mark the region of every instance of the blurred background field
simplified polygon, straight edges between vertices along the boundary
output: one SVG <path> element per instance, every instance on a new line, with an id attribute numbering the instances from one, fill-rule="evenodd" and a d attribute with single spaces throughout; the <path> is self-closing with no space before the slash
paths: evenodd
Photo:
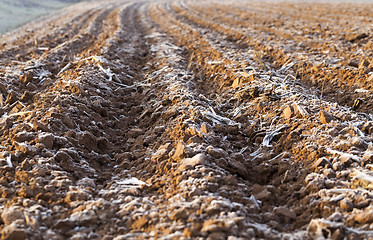
<path id="1" fill-rule="evenodd" d="M 81 0 L 0 0 L 0 34 L 2 34 L 18 27 L 38 17 L 52 12 L 58 9 L 62 8 L 66 6 L 80 1 Z"/>

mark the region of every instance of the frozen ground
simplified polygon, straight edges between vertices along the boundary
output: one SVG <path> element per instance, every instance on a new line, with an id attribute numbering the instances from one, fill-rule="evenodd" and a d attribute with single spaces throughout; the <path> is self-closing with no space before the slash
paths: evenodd
<path id="1" fill-rule="evenodd" d="M 55 10 L 66 6 L 71 3 L 78 2 L 78 0 L 15 0 L 0 0 L 0 34 L 9 31 L 38 17 L 46 14 L 50 13 Z"/>
<path id="2" fill-rule="evenodd" d="M 247 0 L 104 0 L 88 3 L 82 2 L 57 11 L 0 36 L 0 240 L 86 239 L 121 240 L 153 239 L 218 240 L 272 239 L 312 240 L 341 239 L 354 240 L 373 239 L 373 4 L 281 1 L 276 2 Z"/>

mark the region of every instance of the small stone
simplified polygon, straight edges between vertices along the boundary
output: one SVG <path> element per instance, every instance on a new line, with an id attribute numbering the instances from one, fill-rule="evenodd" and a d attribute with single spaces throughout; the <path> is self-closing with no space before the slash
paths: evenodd
<path id="1" fill-rule="evenodd" d="M 172 107 L 162 113 L 162 115 L 161 115 L 163 120 L 166 121 L 167 121 L 172 118 L 177 116 L 178 114 L 178 112 L 176 108 Z"/>
<path id="2" fill-rule="evenodd" d="M 340 162 L 345 164 L 347 163 L 351 163 L 352 161 L 352 159 L 353 155 L 347 154 L 342 154 L 342 155 L 338 157 L 340 158 L 338 158 Z"/>
<path id="3" fill-rule="evenodd" d="M 266 201 L 264 200 L 269 200 L 271 197 L 272 193 L 266 189 L 265 189 L 260 192 L 256 194 L 254 194 L 255 198 L 259 200 Z"/>
<path id="4" fill-rule="evenodd" d="M 9 225 L 13 222 L 17 220 L 24 220 L 24 215 L 22 209 L 18 207 L 12 207 L 14 206 L 7 208 L 5 208 L 1 215 L 1 217 L 5 225 Z"/>
<path id="5" fill-rule="evenodd" d="M 17 101 L 18 99 L 17 93 L 12 90 L 11 90 L 8 95 L 4 103 L 4 105 L 10 105 Z"/>
<path id="6" fill-rule="evenodd" d="M 282 116 L 284 117 L 282 118 L 289 119 L 292 117 L 294 112 L 291 106 L 287 106 L 283 111 Z"/>
<path id="7" fill-rule="evenodd" d="M 165 144 L 160 146 L 159 149 L 159 150 L 164 149 L 166 149 L 168 153 L 169 152 L 173 149 L 173 147 L 171 143 L 167 143 Z"/>
<path id="8" fill-rule="evenodd" d="M 200 131 L 205 134 L 206 134 L 210 131 L 208 131 L 208 128 L 206 124 L 207 123 L 203 123 L 201 126 Z"/>
<path id="9" fill-rule="evenodd" d="M 227 239 L 226 237 L 226 233 L 221 231 L 216 231 L 218 232 L 213 232 L 209 234 L 207 240 L 223 240 Z"/>
<path id="10" fill-rule="evenodd" d="M 208 154 L 214 158 L 218 159 L 219 158 L 228 157 L 228 153 L 222 149 L 221 148 L 217 148 L 210 146 L 208 148 L 207 146 L 207 150 L 206 148 Z"/>
<path id="11" fill-rule="evenodd" d="M 60 150 L 56 153 L 55 157 L 54 157 L 57 162 L 66 161 L 70 160 L 71 158 L 69 154 L 64 151 Z"/>
<path id="12" fill-rule="evenodd" d="M 88 237 L 86 233 L 83 233 L 80 232 L 76 233 L 69 239 L 74 240 L 84 240 L 89 239 L 86 237 Z"/>
<path id="13" fill-rule="evenodd" d="M 208 207 L 208 208 L 205 209 L 206 213 L 207 213 L 211 216 L 221 212 L 224 210 L 230 211 L 233 207 L 232 203 L 228 200 L 213 200 Z"/>
<path id="14" fill-rule="evenodd" d="M 239 130 L 239 125 L 237 124 L 233 125 L 229 125 L 226 127 L 227 133 L 232 135 L 236 135 L 238 134 L 240 129 Z"/>
<path id="15" fill-rule="evenodd" d="M 94 135 L 87 131 L 82 132 L 84 133 L 77 134 L 77 138 L 80 144 L 87 148 L 89 150 L 97 151 L 97 139 Z"/>
<path id="16" fill-rule="evenodd" d="M 34 196 L 34 192 L 29 186 L 25 185 L 23 185 L 20 190 L 19 190 L 17 194 L 19 194 L 17 195 L 23 198 L 28 198 Z"/>
<path id="17" fill-rule="evenodd" d="M 85 188 L 89 187 L 92 188 L 96 188 L 96 185 L 94 180 L 90 178 L 86 177 L 81 179 L 80 179 L 77 184 L 77 185 Z"/>
<path id="18" fill-rule="evenodd" d="M 173 158 L 176 159 L 181 159 L 185 157 L 186 157 L 186 148 L 185 144 L 181 141 L 179 141 L 176 147 L 176 149 L 173 155 Z"/>
<path id="19" fill-rule="evenodd" d="M 64 115 L 60 118 L 62 122 L 62 123 L 70 129 L 74 129 L 76 127 L 75 123 L 72 118 L 68 115 Z"/>
<path id="20" fill-rule="evenodd" d="M 328 189 L 330 189 L 334 187 L 335 186 L 335 182 L 329 179 L 328 179 L 326 180 L 325 181 L 325 187 Z M 337 176 L 335 175 L 335 173 L 333 177 Z M 332 169 L 328 169 L 326 170 L 330 170 Z M 325 176 L 325 173 L 324 174 Z"/>
<path id="21" fill-rule="evenodd" d="M 234 88 L 238 87 L 241 83 L 241 82 L 240 78 L 237 78 L 233 81 L 232 88 Z"/>
<path id="22" fill-rule="evenodd" d="M 340 205 L 341 209 L 345 210 L 346 211 L 350 211 L 352 210 L 354 206 L 352 201 L 350 199 L 346 198 L 345 198 L 340 201 Z"/>
<path id="23" fill-rule="evenodd" d="M 179 170 L 184 170 L 188 166 L 194 167 L 198 165 L 204 165 L 205 163 L 205 155 L 203 154 L 198 154 L 191 158 L 187 158 L 183 159 L 180 163 Z"/>
<path id="24" fill-rule="evenodd" d="M 143 216 L 137 219 L 132 223 L 132 228 L 134 229 L 138 229 L 136 230 L 140 229 L 147 224 L 148 220 L 146 216 Z"/>
<path id="25" fill-rule="evenodd" d="M 13 139 L 15 140 L 13 141 L 21 142 L 30 141 L 34 139 L 35 137 L 36 136 L 32 133 L 28 132 L 20 132 L 16 134 Z"/>
<path id="26" fill-rule="evenodd" d="M 30 73 L 26 73 L 24 74 L 19 76 L 19 80 L 23 83 L 26 84 L 32 81 L 33 79 L 33 75 Z"/>
<path id="27" fill-rule="evenodd" d="M 249 174 L 244 164 L 240 162 L 233 159 L 230 159 L 228 162 L 230 172 L 236 174 L 244 179 L 249 179 Z"/>
<path id="28" fill-rule="evenodd" d="M 327 112 L 322 110 L 322 111 L 319 112 L 319 115 L 321 123 L 326 124 L 330 122 L 334 119 L 332 115 L 331 114 Z"/>
<path id="29" fill-rule="evenodd" d="M 335 212 L 326 219 L 330 221 L 342 222 L 344 219 L 344 217 L 342 213 L 339 212 Z"/>
<path id="30" fill-rule="evenodd" d="M 34 96 L 31 92 L 27 91 L 24 91 L 23 95 L 21 96 L 19 100 L 22 102 L 26 103 L 32 100 L 33 96 Z"/>
<path id="31" fill-rule="evenodd" d="M 194 143 L 201 144 L 203 142 L 201 137 L 200 137 L 196 135 L 197 136 L 193 136 L 188 139 L 187 144 L 189 145 Z"/>
<path id="32" fill-rule="evenodd" d="M 90 226 L 94 224 L 97 224 L 99 220 L 97 215 L 96 214 L 93 210 L 83 210 L 85 211 L 76 212 L 71 215 L 70 220 L 79 224 L 80 225 L 86 226 Z"/>
<path id="33" fill-rule="evenodd" d="M 136 138 L 142 135 L 144 135 L 144 130 L 143 130 L 139 128 L 134 128 L 130 129 L 126 135 L 129 138 Z"/>
<path id="34" fill-rule="evenodd" d="M 34 121 L 32 124 L 32 129 L 36 131 L 39 130 L 43 131 L 44 132 L 50 132 L 50 129 L 44 124 L 38 121 Z"/>
<path id="35" fill-rule="evenodd" d="M 372 211 L 363 211 L 365 212 L 361 212 L 356 215 L 355 214 L 354 220 L 361 224 L 363 224 L 372 223 L 373 221 L 373 216 Z"/>
<path id="36" fill-rule="evenodd" d="M 53 147 L 54 139 L 52 134 L 48 133 L 43 133 L 45 134 L 40 134 L 37 140 L 37 142 L 44 144 L 47 149 L 52 149 Z"/>
<path id="37" fill-rule="evenodd" d="M 37 152 L 37 148 L 28 144 L 24 143 L 22 143 L 14 142 L 14 146 L 16 150 L 23 153 L 28 154 L 36 153 Z"/>
<path id="38" fill-rule="evenodd" d="M 6 95 L 7 94 L 7 90 L 5 85 L 2 83 L 0 83 L 0 92 Z"/>
<path id="39" fill-rule="evenodd" d="M 274 213 L 277 215 L 284 216 L 292 220 L 295 220 L 296 218 L 296 216 L 295 212 L 294 212 L 286 207 L 282 206 L 278 207 L 275 207 L 274 209 Z"/>
<path id="40" fill-rule="evenodd" d="M 99 150 L 104 151 L 108 149 L 109 145 L 109 140 L 107 138 L 103 137 L 99 137 L 97 140 L 97 146 Z"/>
<path id="41" fill-rule="evenodd" d="M 86 201 L 88 198 L 88 193 L 84 191 L 80 190 L 75 190 L 77 191 L 71 191 L 66 194 L 65 201 L 66 203 L 70 203 L 76 201 Z"/>
<path id="42" fill-rule="evenodd" d="M 151 158 L 151 160 L 158 163 L 162 160 L 165 160 L 166 159 L 168 155 L 166 154 L 168 153 L 167 149 L 159 149 Z"/>
<path id="43" fill-rule="evenodd" d="M 75 223 L 74 223 L 67 218 L 63 219 L 58 220 L 55 224 L 54 224 L 52 228 L 55 229 L 57 229 L 63 231 L 68 231 L 74 228 L 75 227 Z"/>
<path id="44" fill-rule="evenodd" d="M 236 177 L 232 175 L 227 175 L 229 176 L 224 177 L 224 182 L 228 185 L 237 185 L 238 182 Z"/>
<path id="45" fill-rule="evenodd" d="M 205 221 L 201 230 L 201 232 L 223 232 L 227 230 L 222 221 L 211 219 L 209 219 Z"/>
<path id="46" fill-rule="evenodd" d="M 1 239 L 6 240 L 21 240 L 28 239 L 28 235 L 25 229 L 21 228 L 15 223 L 12 224 L 7 226 L 6 226 L 2 229 L 1 233 L 2 237 Z"/>
<path id="47" fill-rule="evenodd" d="M 348 66 L 354 67 L 357 68 L 359 67 L 359 63 L 357 61 L 351 60 L 350 62 L 349 60 Z"/>
<path id="48" fill-rule="evenodd" d="M 188 217 L 187 212 L 185 208 L 182 208 L 174 211 L 170 214 L 169 219 L 175 221 L 181 219 L 187 219 Z"/>

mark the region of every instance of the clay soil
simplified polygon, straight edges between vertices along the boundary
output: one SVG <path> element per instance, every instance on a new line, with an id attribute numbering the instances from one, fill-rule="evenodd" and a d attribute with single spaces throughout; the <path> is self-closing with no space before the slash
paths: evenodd
<path id="1" fill-rule="evenodd" d="M 0 37 L 0 229 L 1 239 L 116 239 L 373 239 L 373 23 L 373 7 L 371 3 L 326 2 L 224 1 L 105 1 L 76 4 Z"/>

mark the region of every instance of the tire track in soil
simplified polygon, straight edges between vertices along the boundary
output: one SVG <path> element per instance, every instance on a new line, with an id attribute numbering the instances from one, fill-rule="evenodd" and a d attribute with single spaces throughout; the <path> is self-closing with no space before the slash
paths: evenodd
<path id="1" fill-rule="evenodd" d="M 257 164 L 260 165 L 260 161 L 263 161 L 258 159 L 259 161 L 257 162 L 255 161 L 251 163 L 246 160 L 247 161 L 242 161 L 242 163 L 247 164 L 245 168 L 250 170 L 248 170 L 249 174 L 239 170 L 235 167 L 241 166 L 240 165 L 232 166 L 226 166 L 224 167 L 224 164 L 218 163 L 216 164 L 226 169 L 232 173 L 233 174 L 237 174 L 242 177 L 246 178 L 251 175 L 254 176 L 255 174 L 256 178 L 256 179 L 249 177 L 251 183 L 245 183 L 251 186 L 255 183 L 265 184 L 269 184 L 269 183 L 273 184 L 278 181 L 277 178 L 283 179 L 285 175 L 275 176 L 271 176 L 273 177 L 268 176 L 268 171 L 272 171 L 271 170 L 261 167 L 257 168 L 253 167 Z M 253 149 L 253 139 L 250 140 L 243 145 L 237 144 L 239 145 L 236 145 L 234 137 L 233 138 L 228 136 L 228 138 L 232 144 L 232 146 L 225 146 L 224 149 L 237 149 L 235 153 L 238 158 L 241 154 L 240 151 L 246 144 L 246 146 L 250 146 L 250 149 Z M 190 49 L 194 50 L 194 54 L 196 51 L 197 46 L 203 46 L 204 52 L 208 56 L 218 56 L 217 58 L 211 57 L 210 60 L 213 61 L 219 61 L 219 54 L 208 54 L 206 50 L 206 49 L 210 48 L 205 44 L 196 42 L 195 45 L 189 48 Z M 277 205 L 281 205 L 285 203 L 284 199 L 280 197 L 278 197 L 276 203 L 270 202 L 264 202 L 263 205 L 263 211 L 266 211 L 266 204 L 271 205 L 269 206 Z M 234 108 L 231 104 L 222 102 L 221 105 L 227 104 L 228 106 L 231 105 L 230 107 L 223 107 L 223 109 L 221 109 L 217 106 L 213 106 L 220 112 L 224 112 L 231 110 L 232 106 Z M 210 76 L 212 72 L 216 71 L 216 69 L 212 70 L 210 69 L 210 72 L 204 73 L 203 78 L 209 79 L 215 79 L 214 81 L 216 82 L 216 77 L 215 78 Z M 204 88 L 207 90 L 204 92 L 210 95 L 217 95 L 216 93 L 217 89 L 214 92 L 214 87 L 212 89 L 210 86 L 210 89 Z M 180 32 L 176 33 L 168 32 L 177 38 L 181 36 L 181 38 L 185 38 L 185 33 Z M 279 188 L 277 193 L 279 196 L 284 195 L 288 195 L 289 193 L 285 194 L 285 192 L 280 192 L 284 190 L 290 192 L 294 192 L 293 190 L 285 189 L 287 190 L 283 189 L 283 190 Z M 227 102 L 234 97 L 231 93 L 230 95 L 223 95 L 226 100 L 227 98 Z M 167 12 L 168 16 L 173 16 L 168 13 L 172 12 L 167 8 L 170 6 L 163 6 L 158 9 L 164 9 L 169 10 Z M 242 137 L 247 137 L 246 134 L 239 133 L 242 135 L 237 139 L 241 139 L 240 140 L 236 142 L 240 142 L 242 144 L 243 140 Z M 240 156 L 244 159 L 252 158 L 249 154 L 245 154 L 244 156 Z M 232 76 L 234 74 L 230 73 L 226 73 L 230 71 L 229 70 L 225 70 L 225 75 Z M 180 44 L 181 46 L 185 46 L 187 45 L 182 39 Z M 222 85 L 221 84 L 220 88 L 219 92 L 225 92 L 221 90 L 221 88 L 224 84 L 224 79 Z M 205 63 L 200 63 L 203 67 L 209 68 L 208 66 L 203 66 L 207 61 L 203 62 Z M 154 19 L 161 19 L 166 16 L 161 16 L 163 17 L 154 17 Z M 198 32 L 198 27 L 194 26 L 193 27 L 193 31 L 197 30 Z M 278 158 L 276 156 L 277 154 L 275 154 L 268 158 L 270 159 L 273 157 Z M 186 27 L 185 32 L 191 32 L 191 30 L 187 28 Z M 257 177 L 259 171 L 260 172 L 261 172 L 262 177 Z M 167 23 L 173 22 L 173 20 L 168 19 L 170 20 L 166 20 Z M 277 146 L 276 145 L 275 149 L 280 149 L 283 147 Z M 248 124 L 244 121 L 242 121 L 241 124 L 245 125 Z M 218 40 L 214 38 L 217 42 L 223 42 L 225 41 Z M 199 38 L 198 37 L 194 37 L 194 41 Z M 210 101 L 212 102 L 217 100 L 219 99 L 214 99 Z M 288 198 L 287 201 L 290 201 L 294 203 L 293 201 Z M 201 57 L 196 54 L 195 58 Z M 213 86 L 217 84 L 211 83 L 209 83 Z M 214 47 L 213 49 L 218 49 L 218 47 Z M 205 56 L 204 58 L 206 59 L 210 58 Z M 186 40 L 186 42 L 190 42 L 192 41 Z M 304 177 L 299 177 L 297 178 L 301 179 Z M 280 184 L 280 182 L 279 181 L 278 183 L 274 185 Z M 215 88 L 219 88 L 218 86 L 215 86 Z M 299 169 L 299 166 L 295 167 Z M 215 142 L 216 145 L 220 145 L 218 144 Z M 229 44 L 225 45 L 223 46 L 229 46 L 227 45 Z M 231 63 L 235 61 L 231 61 L 230 63 Z M 182 27 L 178 28 L 181 29 Z M 284 174 L 285 172 L 281 173 Z M 203 36 L 206 37 L 206 35 Z M 191 54 L 191 52 L 188 53 Z M 205 104 L 208 105 L 208 103 Z M 251 151 L 254 152 L 254 150 Z M 240 160 L 237 161 L 240 162 Z M 209 42 L 211 41 L 206 41 Z M 218 70 L 219 72 L 219 67 Z M 286 76 L 281 76 L 284 77 Z M 256 135 L 255 138 L 257 137 Z M 248 206 L 251 207 L 253 206 Z"/>
<path id="2" fill-rule="evenodd" d="M 131 87 L 120 89 L 123 83 L 118 83 L 119 87 L 113 83 L 100 83 L 109 76 L 102 74 L 97 62 L 98 60 L 103 70 L 107 68 L 105 60 L 90 59 L 82 61 L 77 68 L 69 69 L 69 74 L 63 75 L 56 81 L 48 83 L 51 87 L 46 88 L 46 92 L 39 94 L 30 105 L 23 100 L 18 104 L 21 112 L 27 112 L 34 105 L 36 112 L 24 119 L 12 119 L 13 123 L 24 122 L 22 126 L 17 126 L 12 130 L 12 122 L 8 122 L 6 127 L 12 131 L 3 128 L 3 136 L 17 136 L 5 145 L 16 146 L 7 149 L 11 152 L 13 164 L 24 163 L 15 171 L 10 171 L 5 179 L 18 179 L 21 183 L 14 188 L 19 191 L 3 193 L 5 198 L 13 199 L 14 194 L 35 200 L 30 200 L 48 213 L 47 217 L 55 222 L 45 222 L 40 219 L 43 229 L 50 229 L 49 235 L 57 237 L 70 237 L 81 230 L 73 228 L 76 223 L 72 223 L 62 216 L 70 216 L 76 206 L 67 206 L 72 202 L 87 200 L 87 196 L 95 197 L 103 183 L 113 175 L 111 162 L 114 158 L 115 152 L 110 145 L 126 139 L 116 139 L 116 137 L 125 136 L 127 131 L 117 133 L 116 128 L 126 130 L 130 122 L 129 118 L 121 127 L 118 113 L 123 113 L 125 119 L 133 116 L 127 114 L 133 114 L 132 108 L 136 107 L 136 98 L 142 98 L 140 93 L 133 92 Z M 134 55 L 144 51 L 144 45 L 135 45 L 132 53 L 122 59 L 128 65 L 117 67 L 120 74 L 124 74 L 128 69 L 132 70 L 131 74 L 135 73 L 134 79 L 138 80 L 137 72 L 143 58 Z M 100 24 L 97 28 L 93 28 L 94 22 L 100 23 L 105 18 L 110 21 L 109 12 L 114 8 L 109 5 L 110 9 L 90 21 L 91 29 L 81 30 L 81 33 L 87 32 L 96 35 L 105 30 L 104 37 L 97 43 L 91 43 L 99 46 L 106 41 L 109 33 L 108 28 L 102 29 Z M 129 23 L 126 18 L 136 18 L 134 5 L 123 10 L 121 22 L 122 27 Z M 82 226 L 89 224 L 99 224 L 100 220 L 91 209 L 88 213 L 93 220 L 81 219 L 77 222 Z M 28 232 L 29 236 L 39 240 L 43 230 L 37 226 L 33 226 Z M 138 31 L 132 26 L 124 29 L 118 36 L 124 39 Z M 81 51 L 78 44 L 74 43 L 66 46 L 66 50 Z M 60 51 L 55 51 L 49 58 L 57 59 L 64 57 Z M 32 146 L 39 141 L 43 142 L 47 138 L 50 142 L 44 142 L 38 149 Z M 103 233 L 110 234 L 110 224 L 104 226 Z M 22 134 L 25 130 L 29 134 L 26 138 L 18 137 L 17 132 Z M 91 188 L 87 189 L 76 187 L 80 178 L 80 183 Z M 132 45 L 135 40 L 134 36 L 123 46 Z M 31 219 L 40 218 L 29 212 L 25 212 Z M 27 156 L 38 160 L 30 164 Z M 32 181 L 38 175 L 46 178 Z M 58 209 L 52 216 L 51 208 Z M 93 49 L 90 54 L 100 54 Z M 78 76 L 76 80 L 68 80 L 74 76 Z M 3 230 L 3 237 L 7 237 L 7 232 Z M 111 89 L 116 89 L 116 98 Z M 94 233 L 90 238 L 97 238 Z M 23 145 L 18 143 L 27 140 Z M 117 108 L 109 107 L 114 104 Z M 37 131 L 48 132 L 43 134 Z M 17 153 L 13 154 L 14 148 Z M 28 126 L 29 121 L 33 122 Z M 85 52 L 83 56 L 89 53 Z"/>
<path id="3" fill-rule="evenodd" d="M 282 72 L 270 67 L 271 75 L 254 56 L 235 48 L 223 39 L 224 33 L 215 35 L 202 30 L 207 28 L 185 22 L 172 8 L 174 2 L 124 2 L 111 1 L 102 5 L 105 10 L 96 13 L 62 50 L 45 56 L 44 61 L 63 59 L 66 52 L 70 55 L 62 67 L 68 66 L 57 76 L 45 76 L 38 70 L 48 70 L 43 65 L 32 70 L 39 79 L 23 82 L 18 80 L 19 66 L 0 71 L 7 82 L 0 90 L 6 98 L 2 110 L 0 143 L 2 147 L 0 175 L 1 187 L 0 230 L 2 239 L 22 238 L 87 239 L 246 239 L 255 238 L 278 239 L 283 238 L 300 239 L 319 234 L 341 238 L 346 236 L 356 239 L 372 236 L 365 215 L 372 200 L 363 181 L 352 177 L 355 170 L 367 172 L 369 168 L 369 123 L 366 118 L 337 105 L 325 101 L 321 103 L 335 116 L 347 116 L 348 122 L 337 120 L 324 125 L 319 124 L 320 101 L 318 97 Z M 84 34 L 96 35 L 84 49 L 80 48 Z M 340 193 L 357 207 L 353 210 L 345 208 Z M 66 65 L 75 56 L 80 58 L 70 65 Z M 284 113 L 290 107 L 290 118 Z M 358 165 L 354 159 L 362 159 Z M 343 134 L 344 143 L 339 143 Z"/>
<path id="4" fill-rule="evenodd" d="M 306 222 L 309 221 L 304 219 L 306 218 L 304 217 L 312 215 L 308 212 L 310 211 L 306 211 L 305 215 L 301 216 L 300 215 L 300 219 L 298 219 L 299 226 L 300 226 Z M 287 133 L 283 135 L 286 136 L 289 138 L 290 137 L 291 142 L 290 140 L 289 146 L 292 146 L 290 145 L 295 143 L 291 141 L 292 136 L 290 136 L 294 133 L 294 129 L 296 129 L 296 127 L 292 129 L 292 130 L 288 136 L 287 135 Z M 181 36 L 185 38 L 189 38 L 182 34 L 182 32 L 178 31 L 178 32 L 176 35 L 175 33 L 176 37 L 177 38 Z M 154 20 L 158 19 L 162 19 L 162 17 L 167 18 L 169 18 L 169 10 L 166 17 L 165 13 L 163 16 L 159 17 L 155 17 Z M 186 28 L 189 36 L 194 36 L 195 38 L 195 35 L 193 35 L 193 31 L 189 30 L 191 29 Z M 300 155 L 295 157 L 296 159 L 299 158 L 305 158 L 303 157 L 302 156 L 303 152 L 299 152 L 295 155 Z M 167 9 L 167 6 L 163 7 L 163 6 L 158 8 L 159 11 L 162 12 L 162 9 Z M 186 40 L 186 42 L 180 44 L 183 46 L 186 46 L 190 41 Z M 199 44 L 205 48 L 209 49 L 209 47 L 204 45 L 204 44 L 197 43 L 196 45 L 200 45 Z M 311 214 L 315 214 L 314 217 L 318 216 L 319 215 L 318 211 L 315 211 Z M 183 27 L 183 25 L 176 24 L 174 24 L 179 26 L 177 27 L 182 29 Z M 173 23 L 173 21 L 171 20 L 165 20 L 170 22 L 168 23 Z M 312 124 L 311 126 L 310 124 L 311 129 L 316 126 Z M 286 172 L 284 176 L 286 179 L 287 174 Z M 298 91 L 294 91 L 295 92 L 291 94 L 293 95 Z M 315 99 L 318 97 L 314 96 L 312 97 Z M 294 202 L 291 200 L 289 201 L 293 204 Z M 301 202 L 304 202 L 303 199 L 300 203 L 303 205 Z M 287 77 L 283 76 L 281 77 L 287 79 L 285 78 Z M 284 138 L 282 138 L 282 141 L 286 139 Z M 303 92 L 306 89 L 302 89 Z M 193 49 L 196 50 L 196 47 Z M 172 30 L 170 33 L 172 34 Z M 285 145 L 286 145 L 286 141 L 285 141 Z M 276 159 L 277 157 L 273 158 Z M 260 160 L 261 158 L 257 159 Z M 199 38 L 197 37 L 196 37 L 197 39 Z M 295 153 L 297 152 L 292 152 Z M 316 156 L 318 155 L 317 153 Z M 282 180 L 281 183 L 283 182 Z M 293 191 L 296 192 L 298 191 Z M 296 196 L 295 199 L 297 198 Z M 166 23 L 165 25 L 167 25 Z M 203 67 L 205 67 L 204 65 Z M 296 88 L 295 90 L 297 90 Z M 274 108 L 276 108 L 275 106 Z M 298 126 L 300 126 L 299 124 Z M 297 139 L 296 141 L 298 141 Z M 304 220 L 305 222 L 303 222 Z M 281 150 L 281 147 L 280 148 Z M 302 211 L 303 213 L 303 210 Z"/>

